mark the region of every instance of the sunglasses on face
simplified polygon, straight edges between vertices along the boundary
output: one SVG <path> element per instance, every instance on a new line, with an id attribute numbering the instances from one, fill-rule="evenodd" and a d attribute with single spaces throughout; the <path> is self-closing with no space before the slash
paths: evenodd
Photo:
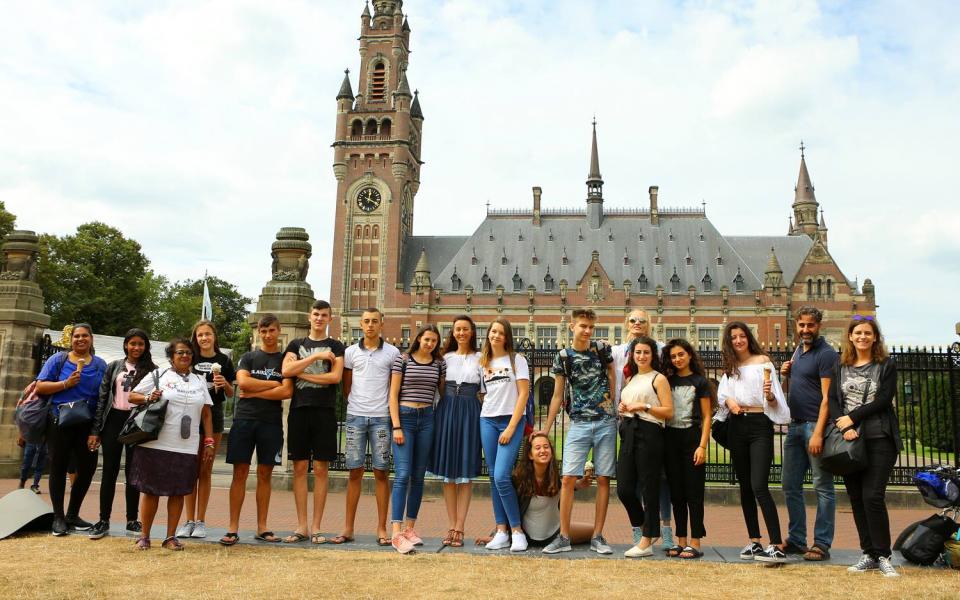
<path id="1" fill-rule="evenodd" d="M 855 315 L 851 318 L 855 321 L 868 321 L 872 322 L 876 320 L 873 316 L 865 315 Z"/>
<path id="2" fill-rule="evenodd" d="M 190 350 L 178 350 L 173 353 L 177 356 L 192 356 L 193 352 Z"/>
<path id="3" fill-rule="evenodd" d="M 631 318 L 628 320 L 629 324 L 646 324 L 647 320 L 645 319 L 635 318 Z"/>

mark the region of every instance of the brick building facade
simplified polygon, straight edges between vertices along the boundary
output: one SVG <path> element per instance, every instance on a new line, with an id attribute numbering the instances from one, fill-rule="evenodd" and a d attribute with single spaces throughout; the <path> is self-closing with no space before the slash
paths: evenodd
<path id="1" fill-rule="evenodd" d="M 514 334 L 544 345 L 565 344 L 571 309 L 582 306 L 594 306 L 600 317 L 597 335 L 615 342 L 622 337 L 624 315 L 638 307 L 650 312 L 656 338 L 683 337 L 712 348 L 726 322 L 741 319 L 752 326 L 763 344 L 786 344 L 792 337 L 792 314 L 800 305 L 813 304 L 825 311 L 824 334 L 837 341 L 850 314 L 876 314 L 875 291 L 869 278 L 860 286 L 845 276 L 828 251 L 828 233 L 802 153 L 787 235 L 723 236 L 702 210 L 659 207 L 657 186 L 649 187 L 649 207 L 624 209 L 605 206 L 595 122 L 585 202 L 580 209 L 545 208 L 540 187 L 533 187 L 530 210 L 488 210 L 485 219 L 470 236 L 413 236 L 415 200 L 420 178 L 424 118 L 418 96 L 406 80 L 411 30 L 402 10 L 403 0 L 375 0 L 373 15 L 366 7 L 361 17 L 360 68 L 356 95 L 347 71 L 338 94 L 333 168 L 337 183 L 331 295 L 335 318 L 330 333 L 349 339 L 359 337 L 359 317 L 364 307 L 377 306 L 386 314 L 385 336 L 406 339 L 421 323 L 432 322 L 446 330 L 455 316 L 466 312 L 483 328 L 495 317 L 506 317 L 514 326 Z"/>

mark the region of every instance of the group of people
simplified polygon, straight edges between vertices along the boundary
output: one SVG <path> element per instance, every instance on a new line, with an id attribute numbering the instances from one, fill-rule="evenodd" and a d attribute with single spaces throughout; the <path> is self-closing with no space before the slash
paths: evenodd
<path id="1" fill-rule="evenodd" d="M 241 356 L 236 369 L 219 349 L 213 324 L 201 320 L 190 337 L 173 339 L 165 349 L 171 368 L 154 365 L 147 333 L 135 328 L 124 337 L 125 358 L 107 365 L 94 354 L 92 329 L 83 323 L 74 327 L 71 350 L 49 358 L 38 377 L 38 392 L 53 396 L 47 440 L 55 535 L 88 527 L 94 540 L 107 534 L 121 455 L 125 451 L 127 529 L 142 550 L 150 547 L 149 533 L 161 495 L 168 498 L 166 549 L 181 550 L 183 537 L 204 537 L 212 460 L 223 432 L 223 400 L 239 388 L 226 459 L 233 467 L 228 528 L 220 543 L 228 547 L 239 541 L 239 520 L 253 453 L 257 454 L 257 540 L 281 542 L 267 526 L 272 470 L 281 463 L 284 435 L 282 401 L 290 399 L 286 436 L 298 525 L 283 541 L 343 544 L 354 540 L 354 526 L 368 452 L 374 476 L 378 543 L 407 555 L 424 542 L 415 530 L 427 471 L 442 479 L 448 525 L 443 545 L 462 546 L 472 487 L 486 460 L 496 530 L 477 541 L 492 550 L 563 552 L 582 542 L 601 555 L 613 553 L 603 534 L 612 477 L 633 529 L 634 545 L 624 553 L 629 557 L 651 556 L 660 538 L 668 556 L 692 560 L 703 556 L 705 467 L 711 433 L 729 449 L 739 488 L 748 541 L 740 558 L 778 564 L 794 553 L 810 561 L 829 560 L 835 521 L 833 478 L 820 464 L 823 441 L 831 427 L 848 439 L 863 437 L 870 466 L 844 478 L 864 556 L 849 571 L 880 570 L 886 577 L 899 575 L 890 562 L 890 535 L 884 492 L 901 444 L 894 407 L 896 369 L 886 352 L 876 318 L 853 316 L 839 356 L 819 334 L 822 313 L 804 306 L 795 317 L 800 345 L 778 373 L 746 323 L 727 323 L 722 338 L 723 375 L 716 386 L 708 378 L 696 350 L 683 338 L 660 343 L 649 337 L 649 316 L 639 309 L 626 317 L 627 341 L 614 347 L 592 337 L 597 317 L 590 308 L 572 311 L 570 346 L 557 352 L 551 367 L 555 386 L 543 430 L 536 430 L 529 415 L 531 371 L 524 357 L 515 351 L 511 324 L 502 318 L 490 322 L 485 340 L 477 340 L 477 326 L 468 315 L 457 316 L 446 340 L 432 323 L 420 327 L 405 353 L 382 339 L 383 313 L 372 307 L 361 314 L 363 337 L 349 348 L 326 334 L 332 307 L 321 299 L 310 308 L 308 337 L 290 340 L 282 351 L 279 319 L 265 314 L 257 325 L 258 348 Z M 338 421 L 335 410 L 338 385 L 346 399 L 345 460 L 349 471 L 344 528 L 330 539 L 321 533 L 330 461 L 337 459 Z M 130 447 L 116 439 L 134 405 L 167 399 L 166 417 L 159 439 Z M 789 517 L 788 537 L 782 540 L 778 510 L 767 483 L 774 456 L 774 425 L 789 425 L 783 456 L 783 485 Z M 79 518 L 79 509 L 97 465 L 97 449 L 104 452 L 99 521 L 92 525 Z M 596 481 L 596 514 L 593 524 L 571 523 L 575 491 L 591 486 Z M 810 467 L 818 500 L 813 545 L 808 547 L 802 483 Z M 67 427 L 57 424 L 60 407 L 79 399 L 89 404 L 93 422 Z M 562 408 L 569 417 L 559 469 L 555 456 L 553 427 Z M 64 510 L 66 472 L 71 460 L 77 466 L 68 508 Z M 313 461 L 313 512 L 308 512 L 308 468 Z M 765 520 L 769 545 L 763 547 L 756 506 Z M 177 528 L 186 498 L 187 521 Z"/>

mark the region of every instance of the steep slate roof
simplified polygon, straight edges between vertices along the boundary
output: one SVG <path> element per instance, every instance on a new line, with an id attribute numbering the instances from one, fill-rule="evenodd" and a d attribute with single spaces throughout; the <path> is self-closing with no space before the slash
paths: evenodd
<path id="1" fill-rule="evenodd" d="M 670 209 L 662 211 L 659 227 L 652 227 L 648 216 L 637 214 L 607 214 L 600 229 L 591 231 L 583 214 L 543 216 L 541 227 L 533 227 L 529 214 L 489 215 L 469 238 L 413 238 L 407 255 L 403 281 L 408 285 L 421 247 L 427 248 L 434 288 L 450 291 L 454 267 L 464 286 L 472 285 L 476 293 L 482 293 L 481 278 L 485 269 L 492 281 L 492 291 L 501 284 L 509 294 L 513 292 L 513 274 L 520 273 L 523 293 L 531 283 L 540 292 L 544 292 L 544 280 L 548 267 L 557 291 L 561 278 L 572 286 L 583 277 L 595 250 L 599 253 L 599 261 L 616 287 L 621 287 L 625 279 L 633 282 L 633 292 L 639 292 L 637 282 L 642 270 L 648 281 L 648 292 L 653 294 L 659 284 L 670 294 L 674 267 L 680 279 L 680 292 L 685 294 L 690 284 L 703 294 L 702 280 L 708 269 L 712 282 L 712 293 L 718 294 L 724 285 L 735 291 L 733 283 L 739 267 L 744 280 L 744 291 L 761 288 L 771 246 L 775 247 L 783 269 L 785 281 L 791 282 L 812 244 L 812 240 L 805 236 L 723 237 L 706 217 L 698 213 L 670 217 Z M 653 264 L 656 253 L 661 257 L 660 265 Z M 569 264 L 561 264 L 565 249 Z M 470 264 L 475 248 L 477 265 Z M 718 251 L 723 260 L 720 266 L 716 260 Z M 534 249 L 539 263 L 532 264 Z M 692 264 L 686 262 L 688 248 Z M 629 264 L 623 264 L 625 253 Z"/>
<path id="2" fill-rule="evenodd" d="M 415 273 L 416 265 L 421 254 L 421 248 L 426 251 L 428 263 L 434 266 L 431 273 L 431 279 L 435 282 L 438 266 L 448 264 L 457 251 L 466 244 L 469 238 L 461 236 L 411 236 L 408 240 L 401 267 L 400 277 L 399 281 L 403 284 L 405 290 L 409 290 L 410 283 Z M 449 278 L 446 283 L 448 289 L 450 283 Z"/>

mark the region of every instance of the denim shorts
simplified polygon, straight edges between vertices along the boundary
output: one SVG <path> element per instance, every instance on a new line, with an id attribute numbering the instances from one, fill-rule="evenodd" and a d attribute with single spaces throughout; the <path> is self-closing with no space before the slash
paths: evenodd
<path id="1" fill-rule="evenodd" d="M 345 463 L 348 470 L 364 467 L 369 439 L 369 449 L 373 469 L 384 471 L 389 470 L 392 434 L 390 417 L 366 417 L 347 414 L 345 425 Z"/>
<path id="2" fill-rule="evenodd" d="M 593 449 L 593 459 L 596 476 L 614 477 L 616 472 L 617 422 L 613 417 L 592 421 L 572 421 L 569 429 L 566 434 L 563 449 L 562 476 L 582 476 L 589 451 Z"/>

